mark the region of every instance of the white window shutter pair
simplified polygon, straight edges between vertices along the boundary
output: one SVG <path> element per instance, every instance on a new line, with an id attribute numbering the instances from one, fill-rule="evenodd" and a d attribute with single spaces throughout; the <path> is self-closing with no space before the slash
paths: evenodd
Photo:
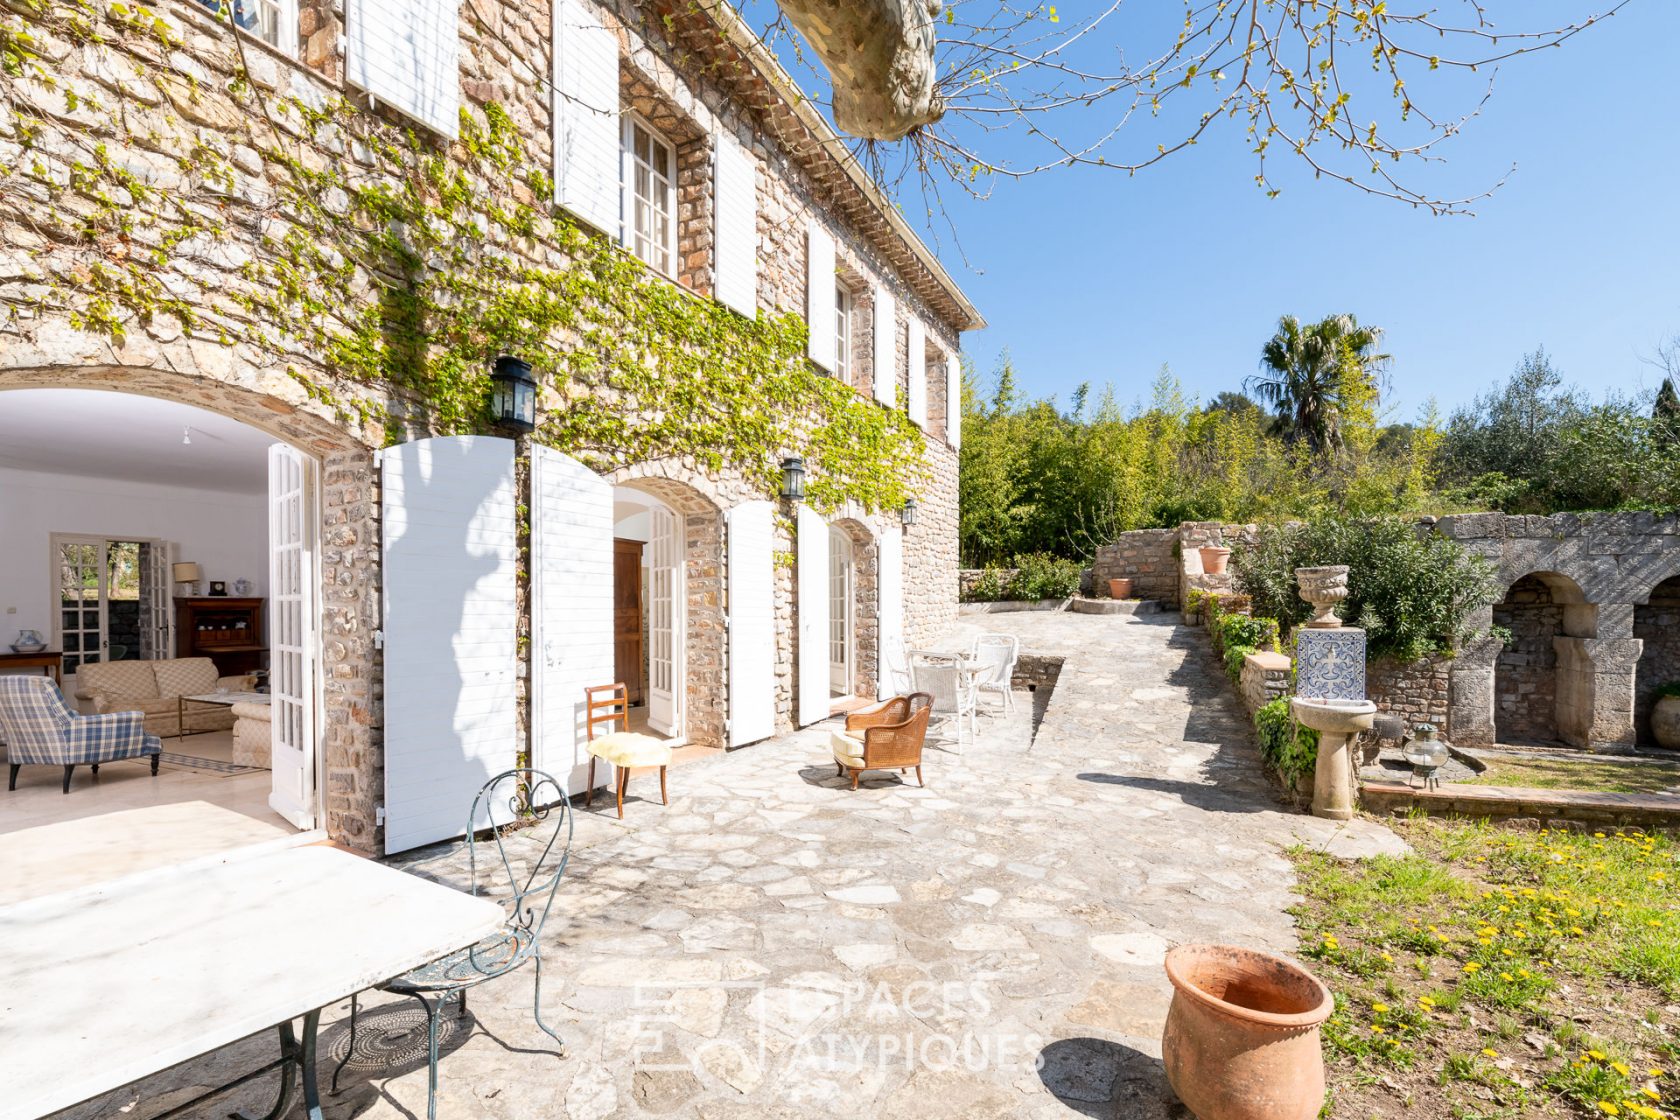
<path id="1" fill-rule="evenodd" d="M 733 136 L 720 132 L 714 137 L 715 293 L 718 300 L 749 318 L 755 317 L 757 309 L 757 253 L 756 160 Z"/>
<path id="2" fill-rule="evenodd" d="M 928 416 L 927 368 L 925 346 L 925 328 L 918 318 L 911 316 L 908 320 L 908 353 L 907 357 L 908 385 L 907 405 L 909 418 L 919 427 L 926 428 Z"/>
<path id="3" fill-rule="evenodd" d="M 807 290 L 808 356 L 812 362 L 833 373 L 838 360 L 836 340 L 837 332 L 836 313 L 836 261 L 834 240 L 827 232 L 812 220 L 807 227 Z"/>
<path id="4" fill-rule="evenodd" d="M 948 443 L 953 447 L 960 447 L 961 438 L 962 390 L 962 378 L 960 361 L 957 355 L 953 354 L 946 357 L 946 430 Z"/>
<path id="5" fill-rule="evenodd" d="M 350 84 L 452 140 L 459 134 L 458 0 L 348 0 L 346 15 L 346 77 Z"/>
<path id="6" fill-rule="evenodd" d="M 876 401 L 891 406 L 896 403 L 896 337 L 896 305 L 892 294 L 882 286 L 876 285 L 873 291 L 873 341 L 874 389 Z"/>
<path id="7" fill-rule="evenodd" d="M 621 231 L 620 131 L 617 39 L 583 0 L 554 0 L 552 46 L 554 103 L 553 107 L 555 200 L 589 224 L 617 238 Z"/>

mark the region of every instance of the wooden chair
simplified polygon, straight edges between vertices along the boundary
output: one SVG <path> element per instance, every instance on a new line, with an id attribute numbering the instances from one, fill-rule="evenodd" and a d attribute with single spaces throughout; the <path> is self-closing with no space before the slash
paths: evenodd
<path id="1" fill-rule="evenodd" d="M 845 730 L 831 733 L 831 745 L 839 776 L 850 772 L 852 790 L 857 789 L 861 772 L 873 769 L 899 769 L 902 774 L 914 767 L 920 785 L 924 785 L 921 756 L 933 700 L 927 693 L 913 693 L 847 716 Z"/>
<path id="2" fill-rule="evenodd" d="M 658 767 L 663 805 L 668 805 L 667 772 L 672 753 L 669 745 L 656 737 L 621 729 L 598 737 L 595 730 L 602 724 L 626 726 L 629 707 L 626 687 L 621 681 L 612 685 L 585 687 L 587 748 L 590 756 L 585 806 L 592 805 L 596 759 L 603 759 L 614 766 L 618 818 L 624 818 L 623 806 L 630 770 L 637 767 Z"/>

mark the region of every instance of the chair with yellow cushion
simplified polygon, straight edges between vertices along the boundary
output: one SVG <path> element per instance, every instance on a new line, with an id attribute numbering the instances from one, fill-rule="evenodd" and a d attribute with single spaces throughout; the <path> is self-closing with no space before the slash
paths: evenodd
<path id="1" fill-rule="evenodd" d="M 847 717 L 845 730 L 831 732 L 831 748 L 840 776 L 850 772 L 852 790 L 856 790 L 861 772 L 873 769 L 915 769 L 919 784 L 925 785 L 922 778 L 921 757 L 933 700 L 929 694 L 919 692 L 890 699 L 874 707 L 853 713 Z"/>
<path id="2" fill-rule="evenodd" d="M 618 818 L 624 817 L 623 804 L 630 772 L 634 768 L 658 767 L 660 776 L 662 802 L 668 806 L 667 770 L 672 756 L 671 747 L 661 738 L 620 729 L 597 737 L 596 728 L 604 724 L 625 727 L 628 715 L 627 689 L 623 682 L 605 686 L 585 687 L 587 749 L 590 756 L 585 807 L 592 805 L 596 759 L 606 761 L 614 767 Z"/>

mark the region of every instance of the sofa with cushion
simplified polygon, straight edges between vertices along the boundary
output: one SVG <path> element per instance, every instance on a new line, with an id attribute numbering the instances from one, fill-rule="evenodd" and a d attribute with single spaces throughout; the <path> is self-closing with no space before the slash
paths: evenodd
<path id="1" fill-rule="evenodd" d="M 248 674 L 219 678 L 214 662 L 208 658 L 183 658 L 146 661 L 118 661 L 83 664 L 77 671 L 77 697 L 90 702 L 94 712 L 137 711 L 143 712 L 145 731 L 163 738 L 179 734 L 178 697 L 226 691 L 233 692 L 250 691 L 255 679 Z M 232 729 L 236 719 L 230 707 L 189 705 L 186 722 L 188 731 Z"/>

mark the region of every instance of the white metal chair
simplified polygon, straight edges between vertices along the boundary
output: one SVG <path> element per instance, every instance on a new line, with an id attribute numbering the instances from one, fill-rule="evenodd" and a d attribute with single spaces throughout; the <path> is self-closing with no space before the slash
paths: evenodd
<path id="1" fill-rule="evenodd" d="M 972 659 L 984 666 L 975 676 L 976 693 L 997 693 L 1006 711 L 1014 711 L 1012 682 L 1019 651 L 1019 640 L 1012 635 L 988 633 L 980 635 L 975 639 L 971 653 Z"/>
<path id="2" fill-rule="evenodd" d="M 909 667 L 913 690 L 929 694 L 932 698 L 931 716 L 944 722 L 956 720 L 956 750 L 960 754 L 963 744 L 963 724 L 967 721 L 970 741 L 976 736 L 976 705 L 972 674 L 953 663 L 935 663 L 912 657 Z"/>

